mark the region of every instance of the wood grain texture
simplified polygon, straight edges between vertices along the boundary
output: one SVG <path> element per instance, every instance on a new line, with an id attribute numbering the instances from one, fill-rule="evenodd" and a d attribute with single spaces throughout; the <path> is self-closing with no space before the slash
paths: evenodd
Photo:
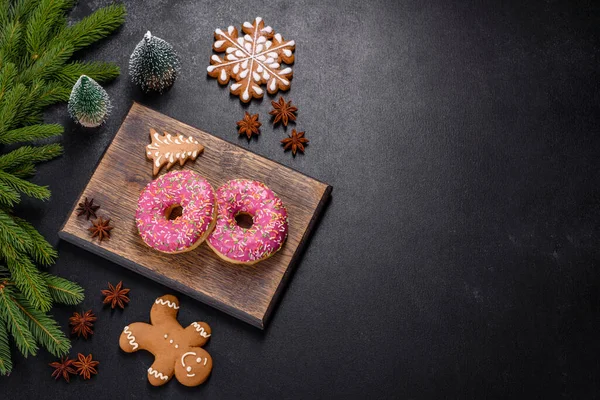
<path id="1" fill-rule="evenodd" d="M 134 103 L 128 114 L 75 205 L 85 197 L 92 198 L 102 207 L 97 214 L 110 218 L 114 227 L 110 240 L 100 243 L 89 236 L 87 229 L 91 223 L 71 210 L 60 232 L 59 237 L 232 315 L 262 329 L 307 239 L 316 220 L 332 190 L 330 186 L 256 154 L 138 104 Z M 287 240 L 280 251 L 268 259 L 252 266 L 230 264 L 217 257 L 205 243 L 191 252 L 169 255 L 158 252 L 145 245 L 139 236 L 134 218 L 139 194 L 152 179 L 152 162 L 145 158 L 145 147 L 149 142 L 149 134 L 151 127 L 159 131 L 192 136 L 205 146 L 204 153 L 193 162 L 188 161 L 182 168 L 196 171 L 207 179 L 216 189 L 228 180 L 238 178 L 262 181 L 281 197 L 289 213 L 289 232 Z M 178 164 L 170 170 L 181 169 Z M 159 175 L 167 173 L 164 167 Z"/>

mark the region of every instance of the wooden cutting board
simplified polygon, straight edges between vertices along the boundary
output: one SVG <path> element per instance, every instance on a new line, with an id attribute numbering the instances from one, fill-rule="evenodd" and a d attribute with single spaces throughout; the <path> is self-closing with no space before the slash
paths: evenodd
<path id="1" fill-rule="evenodd" d="M 59 233 L 59 237 L 92 252 L 263 329 L 281 291 L 309 236 L 317 218 L 330 195 L 332 187 L 282 165 L 138 104 L 134 103 L 119 130 L 109 146 L 87 185 L 75 203 Z M 281 197 L 288 211 L 289 219 L 289 231 L 287 240 L 280 251 L 268 259 L 251 266 L 229 264 L 216 256 L 205 242 L 193 251 L 172 255 L 160 253 L 146 246 L 139 236 L 134 218 L 139 194 L 152 178 L 152 162 L 145 158 L 145 146 L 150 143 L 149 134 L 151 127 L 158 131 L 195 137 L 206 149 L 194 162 L 189 161 L 181 168 L 178 164 L 170 169 L 190 169 L 204 176 L 216 189 L 230 179 L 241 178 L 261 181 Z M 89 197 L 102 206 L 97 215 L 111 218 L 113 228 L 110 240 L 100 242 L 91 238 L 87 230 L 91 223 L 75 213 L 76 204 Z"/>

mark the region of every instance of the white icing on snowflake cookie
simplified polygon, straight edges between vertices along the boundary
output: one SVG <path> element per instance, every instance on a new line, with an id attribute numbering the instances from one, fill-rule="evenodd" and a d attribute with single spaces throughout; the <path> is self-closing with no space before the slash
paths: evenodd
<path id="1" fill-rule="evenodd" d="M 243 37 L 238 37 L 238 29 L 230 25 L 226 32 L 220 29 L 215 30 L 215 41 L 212 49 L 219 53 L 226 52 L 223 58 L 216 55 L 211 56 L 211 65 L 207 67 L 208 75 L 217 79 L 220 84 L 226 85 L 232 77 L 235 82 L 230 87 L 231 93 L 240 97 L 241 102 L 247 103 L 253 98 L 262 98 L 264 93 L 261 85 L 266 84 L 268 93 L 272 94 L 280 90 L 284 91 L 289 89 L 293 72 L 290 67 L 282 67 L 281 63 L 290 64 L 294 62 L 295 41 L 285 41 L 279 33 L 275 34 L 271 26 L 265 26 L 262 18 L 257 17 L 253 23 L 245 22 L 242 27 Z"/>

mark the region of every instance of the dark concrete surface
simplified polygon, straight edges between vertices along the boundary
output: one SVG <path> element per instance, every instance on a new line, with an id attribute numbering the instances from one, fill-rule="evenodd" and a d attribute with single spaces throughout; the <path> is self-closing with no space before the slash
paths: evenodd
<path id="1" fill-rule="evenodd" d="M 81 308 L 61 307 L 52 310 L 65 329 L 71 311 L 91 308 L 99 317 L 92 340 L 74 340 L 72 354 L 91 352 L 100 361 L 99 374 L 89 381 L 56 382 L 50 377 L 52 356 L 44 351 L 27 361 L 15 353 L 14 374 L 0 379 L 1 398 L 57 399 L 114 398 L 298 399 L 367 398 L 375 399 L 594 398 L 599 396 L 600 305 L 599 180 L 599 11 L 597 2 L 585 1 L 337 1 L 146 1 L 127 1 L 128 19 L 117 35 L 78 55 L 84 59 L 112 60 L 122 66 L 123 76 L 106 86 L 115 107 L 107 124 L 98 129 L 83 129 L 70 122 L 64 104 L 50 110 L 46 119 L 66 125 L 63 157 L 41 166 L 35 182 L 50 185 L 54 197 L 48 202 L 27 201 L 19 208 L 60 251 L 60 259 L 49 271 L 80 282 L 88 294 Z M 149 353 L 125 354 L 118 349 L 118 337 L 125 323 L 147 319 L 152 299 L 171 290 L 57 239 L 58 229 L 134 100 L 333 185 L 332 199 L 267 330 L 263 332 L 182 295 L 180 319 L 185 325 L 199 318 L 211 324 L 214 334 L 207 348 L 216 363 L 211 377 L 204 385 L 190 390 L 173 381 L 161 388 L 150 387 L 145 376 L 153 357 Z M 244 106 L 206 74 L 215 28 L 241 24 L 258 16 L 297 45 L 294 79 L 288 96 L 300 107 L 297 126 L 311 140 L 305 155 L 294 158 L 279 146 L 285 130 L 268 125 L 269 98 Z M 184 71 L 172 90 L 163 95 L 144 95 L 128 81 L 128 56 L 147 30 L 175 45 L 182 58 Z M 131 290 L 131 304 L 123 311 L 102 310 L 100 289 L 121 279 Z M 246 110 L 259 113 L 264 125 L 259 140 L 238 139 L 236 124 Z M 111 1 L 80 1 L 72 15 L 76 19 Z"/>

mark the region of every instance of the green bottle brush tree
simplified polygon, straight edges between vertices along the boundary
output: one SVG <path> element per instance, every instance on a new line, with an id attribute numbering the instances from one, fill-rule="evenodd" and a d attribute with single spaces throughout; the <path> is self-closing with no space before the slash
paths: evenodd
<path id="1" fill-rule="evenodd" d="M 129 66 L 129 73 L 133 82 L 141 87 L 144 92 L 155 91 L 160 93 L 172 86 L 179 74 L 181 66 L 179 57 L 172 45 L 162 39 L 152 35 L 149 30 L 136 46 L 130 57 Z"/>
<path id="2" fill-rule="evenodd" d="M 50 196 L 49 188 L 35 184 L 27 180 L 35 174 L 35 164 L 53 159 L 62 153 L 62 147 L 57 143 L 32 145 L 23 143 L 59 136 L 64 131 L 61 125 L 43 123 L 43 109 L 52 104 L 68 100 L 73 85 L 82 74 L 104 83 L 119 75 L 119 67 L 111 63 L 69 61 L 75 52 L 110 34 L 124 22 L 125 10 L 124 5 L 113 5 L 100 9 L 82 20 L 71 25 L 67 23 L 66 13 L 73 8 L 75 0 L 0 0 L 0 374 L 9 374 L 12 368 L 9 341 L 13 342 L 24 356 L 35 355 L 41 346 L 56 356 L 67 355 L 71 343 L 48 312 L 54 303 L 77 304 L 83 300 L 83 289 L 75 283 L 39 270 L 54 263 L 57 253 L 39 232 L 28 222 L 14 215 L 13 208 L 23 195 L 46 201 Z"/>
<path id="3" fill-rule="evenodd" d="M 83 74 L 77 81 L 73 87 L 68 104 L 68 109 L 69 113 L 74 120 L 85 127 L 96 127 L 102 124 L 105 120 L 111 108 L 111 104 L 107 93 L 97 82 Z"/>

